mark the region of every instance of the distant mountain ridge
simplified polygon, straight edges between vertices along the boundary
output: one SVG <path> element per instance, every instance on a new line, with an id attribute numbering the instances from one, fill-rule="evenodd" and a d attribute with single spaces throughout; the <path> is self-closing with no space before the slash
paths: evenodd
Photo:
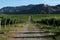
<path id="1" fill-rule="evenodd" d="M 39 4 L 37 5 L 31 5 L 23 6 L 11 7 L 4 7 L 0 9 L 0 13 L 7 14 L 60 14 L 60 5 L 52 6 L 47 5 L 43 4 Z"/>

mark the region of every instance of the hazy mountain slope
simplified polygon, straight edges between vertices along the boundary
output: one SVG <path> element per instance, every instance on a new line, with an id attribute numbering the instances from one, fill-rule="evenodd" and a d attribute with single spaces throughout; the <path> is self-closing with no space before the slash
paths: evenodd
<path id="1" fill-rule="evenodd" d="M 47 5 L 43 4 L 40 4 L 36 5 L 31 5 L 23 6 L 11 7 L 4 7 L 0 9 L 0 13 L 9 14 L 46 14 L 50 13 L 54 14 L 52 13 L 59 14 L 60 12 L 60 5 L 52 6 Z"/>

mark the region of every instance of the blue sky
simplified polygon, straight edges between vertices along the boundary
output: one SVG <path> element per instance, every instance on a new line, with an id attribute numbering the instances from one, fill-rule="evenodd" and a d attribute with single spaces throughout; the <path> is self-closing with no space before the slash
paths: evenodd
<path id="1" fill-rule="evenodd" d="M 0 8 L 8 6 L 19 6 L 23 5 L 36 4 L 42 4 L 55 5 L 60 4 L 60 0 L 1 0 L 0 3 Z"/>

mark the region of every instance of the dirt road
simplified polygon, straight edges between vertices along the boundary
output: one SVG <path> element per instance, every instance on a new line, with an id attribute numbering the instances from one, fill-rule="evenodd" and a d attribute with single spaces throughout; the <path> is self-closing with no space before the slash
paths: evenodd
<path id="1" fill-rule="evenodd" d="M 26 24 L 23 29 L 22 32 L 18 32 L 14 35 L 16 36 L 14 36 L 8 40 L 56 40 L 54 39 L 55 38 L 44 36 L 48 34 L 40 33 L 40 32 L 39 28 L 33 24 Z"/>

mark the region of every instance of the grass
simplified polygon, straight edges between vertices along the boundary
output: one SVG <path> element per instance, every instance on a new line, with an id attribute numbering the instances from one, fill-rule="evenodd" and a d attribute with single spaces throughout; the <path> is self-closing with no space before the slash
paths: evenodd
<path id="1" fill-rule="evenodd" d="M 25 24 L 26 23 L 22 24 L 10 25 L 11 26 L 7 25 L 6 27 L 2 27 L 0 30 L 0 34 L 1 32 L 0 36 L 0 40 L 5 40 L 10 39 L 8 38 L 14 36 L 13 32 L 14 33 L 22 31 L 22 29 Z"/>

